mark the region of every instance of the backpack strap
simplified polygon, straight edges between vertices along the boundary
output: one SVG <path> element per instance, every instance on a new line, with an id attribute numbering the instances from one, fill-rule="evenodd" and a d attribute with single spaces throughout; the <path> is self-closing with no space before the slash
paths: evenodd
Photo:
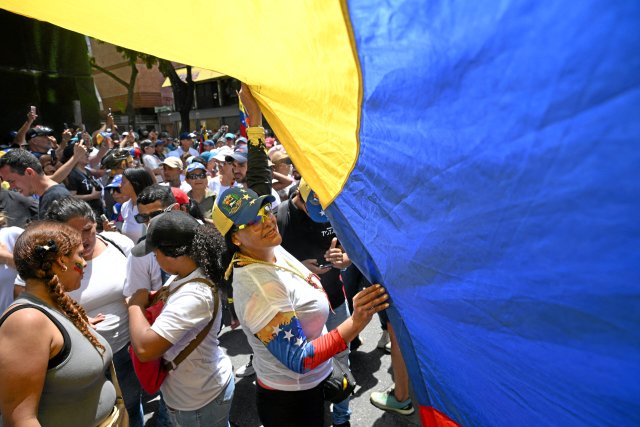
<path id="1" fill-rule="evenodd" d="M 219 303 L 219 297 L 218 290 L 214 283 L 210 280 L 201 278 L 195 278 L 185 283 L 201 282 L 205 284 L 210 288 L 214 298 L 214 309 L 212 319 L 197 335 L 189 344 L 188 346 L 183 349 L 173 361 L 169 362 L 165 362 L 164 367 L 169 371 L 177 368 L 178 365 L 183 362 L 204 339 L 210 331 L 217 316 Z M 172 293 L 175 292 L 176 288 Z"/>
<path id="2" fill-rule="evenodd" d="M 108 238 L 101 234 L 98 234 L 97 237 L 98 237 L 104 241 L 112 245 L 126 258 L 127 258 L 127 256 L 121 247 L 118 245 L 112 240 Z"/>

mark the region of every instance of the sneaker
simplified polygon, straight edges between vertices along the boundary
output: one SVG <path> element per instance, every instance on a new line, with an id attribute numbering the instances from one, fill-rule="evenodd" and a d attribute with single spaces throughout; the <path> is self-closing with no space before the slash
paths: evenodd
<path id="1" fill-rule="evenodd" d="M 386 345 L 390 343 L 390 339 L 389 334 L 386 330 L 383 330 L 380 338 L 377 344 L 377 348 L 380 349 L 385 349 Z"/>
<path id="2" fill-rule="evenodd" d="M 370 396 L 370 402 L 375 406 L 383 410 L 397 413 L 403 415 L 408 415 L 413 414 L 414 410 L 411 399 L 400 402 L 395 398 L 393 388 L 382 392 L 373 392 Z"/>
<path id="3" fill-rule="evenodd" d="M 235 371 L 235 375 L 240 378 L 251 376 L 255 374 L 255 370 L 252 363 L 253 355 L 254 354 L 252 354 L 248 363 L 245 365 L 239 368 Z"/>

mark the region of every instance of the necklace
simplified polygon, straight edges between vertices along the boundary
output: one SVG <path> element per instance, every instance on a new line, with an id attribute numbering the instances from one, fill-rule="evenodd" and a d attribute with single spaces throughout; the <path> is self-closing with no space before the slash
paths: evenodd
<path id="1" fill-rule="evenodd" d="M 334 313 L 331 303 L 325 290 L 321 285 L 319 276 L 313 273 L 306 276 L 302 273 L 293 265 L 289 261 L 285 260 L 285 261 L 289 267 L 287 267 L 273 263 L 260 260 L 249 257 L 236 252 L 233 257 L 225 274 L 225 280 L 229 278 L 231 271 L 234 266 L 242 267 L 251 264 L 260 264 L 265 265 L 288 272 L 298 277 L 316 289 L 322 292 L 327 300 L 332 313 Z"/>

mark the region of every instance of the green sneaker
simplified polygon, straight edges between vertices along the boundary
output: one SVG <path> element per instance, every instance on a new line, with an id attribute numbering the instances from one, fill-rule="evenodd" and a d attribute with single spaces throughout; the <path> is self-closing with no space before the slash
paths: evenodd
<path id="1" fill-rule="evenodd" d="M 404 415 L 408 415 L 413 414 L 414 410 L 411 399 L 400 402 L 395 398 L 393 388 L 382 392 L 373 392 L 370 396 L 370 402 L 375 406 L 383 410 L 393 412 Z"/>

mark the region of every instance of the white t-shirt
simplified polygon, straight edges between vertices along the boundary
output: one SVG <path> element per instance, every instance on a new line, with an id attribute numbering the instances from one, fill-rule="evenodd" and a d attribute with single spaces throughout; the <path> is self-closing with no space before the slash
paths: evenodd
<path id="1" fill-rule="evenodd" d="M 187 193 L 191 190 L 191 186 L 186 182 L 184 174 L 180 176 L 181 183 L 179 189 L 184 192 Z M 159 184 L 165 186 L 169 187 L 170 186 L 169 182 L 164 181 L 166 182 Z"/>
<path id="2" fill-rule="evenodd" d="M 13 296 L 14 284 L 16 279 L 17 273 L 16 269 L 4 264 L 0 264 L 0 313 L 4 312 L 7 307 L 12 304 L 14 300 Z M 0 243 L 6 246 L 7 250 L 13 253 L 15 242 L 23 231 L 23 229 L 18 227 L 8 227 L 0 229 Z"/>
<path id="3" fill-rule="evenodd" d="M 221 302 L 219 301 L 217 315 L 208 335 L 178 367 L 170 372 L 161 387 L 163 397 L 168 406 L 177 410 L 190 411 L 201 408 L 216 398 L 227 384 L 233 374 L 231 360 L 220 347 L 217 335 L 221 324 Z M 214 309 L 214 297 L 209 287 L 203 283 L 190 281 L 195 277 L 206 278 L 202 269 L 197 269 L 182 280 L 173 275 L 166 283 L 172 290 L 184 282 L 187 283 L 169 297 L 161 313 L 150 328 L 174 345 L 163 355 L 163 359 L 171 361 L 182 351 L 211 320 Z"/>
<path id="4" fill-rule="evenodd" d="M 122 233 L 131 239 L 135 244 L 145 233 L 145 228 L 144 224 L 140 224 L 135 221 L 135 216 L 138 212 L 137 204 L 133 203 L 132 200 L 128 200 L 122 204 L 121 213 L 123 220 L 122 229 Z"/>
<path id="5" fill-rule="evenodd" d="M 281 200 L 280 196 L 276 190 L 272 188 L 271 192 L 274 197 L 275 200 L 273 201 L 271 205 L 273 210 L 277 209 L 277 208 L 281 202 Z"/>
<path id="6" fill-rule="evenodd" d="M 175 150 L 171 151 L 167 154 L 167 157 L 175 157 L 179 158 L 186 152 L 181 148 L 183 147 L 179 147 Z M 192 156 L 199 156 L 199 154 L 197 150 L 196 151 L 193 147 L 189 147 L 189 154 Z"/>
<path id="7" fill-rule="evenodd" d="M 118 245 L 125 255 L 107 241 L 107 248 L 98 256 L 87 262 L 80 288 L 67 294 L 78 302 L 85 310 L 90 318 L 104 313 L 105 319 L 96 325 L 96 329 L 107 341 L 115 353 L 123 348 L 130 340 L 128 320 L 128 309 L 123 296 L 123 290 L 126 274 L 127 258 L 133 245 L 132 241 L 122 234 L 115 232 L 104 232 L 100 234 Z M 24 286 L 24 282 L 19 275 L 16 279 L 16 285 Z"/>
<path id="8" fill-rule="evenodd" d="M 217 195 L 219 195 L 224 191 L 230 187 L 228 186 L 223 186 L 220 181 L 220 175 L 219 175 L 209 180 L 208 185 L 209 189 Z M 239 184 L 234 182 L 234 186 L 238 186 Z"/>
<path id="9" fill-rule="evenodd" d="M 153 252 L 141 257 L 129 256 L 127 262 L 127 275 L 123 291 L 123 295 L 126 297 L 132 296 L 138 289 L 146 289 L 152 291 L 158 290 L 162 285 L 161 269 Z"/>
<path id="10" fill-rule="evenodd" d="M 233 293 L 236 312 L 254 354 L 253 363 L 257 376 L 266 386 L 279 390 L 290 391 L 311 389 L 320 383 L 332 372 L 331 358 L 309 372 L 301 374 L 292 371 L 279 361 L 255 335 L 269 323 L 278 312 L 288 312 L 295 311 L 305 335 L 309 341 L 327 333 L 325 325 L 330 310 L 327 298 L 323 291 L 315 288 L 299 277 L 289 272 L 261 264 L 255 263 L 233 270 Z M 305 277 L 310 274 L 309 270 L 279 245 L 275 250 L 276 264 L 299 271 Z"/>
<path id="11" fill-rule="evenodd" d="M 161 162 L 156 156 L 147 154 L 142 155 L 143 165 L 153 171 L 161 166 Z M 155 174 L 156 182 L 159 183 L 163 182 L 163 176 L 160 174 Z"/>

